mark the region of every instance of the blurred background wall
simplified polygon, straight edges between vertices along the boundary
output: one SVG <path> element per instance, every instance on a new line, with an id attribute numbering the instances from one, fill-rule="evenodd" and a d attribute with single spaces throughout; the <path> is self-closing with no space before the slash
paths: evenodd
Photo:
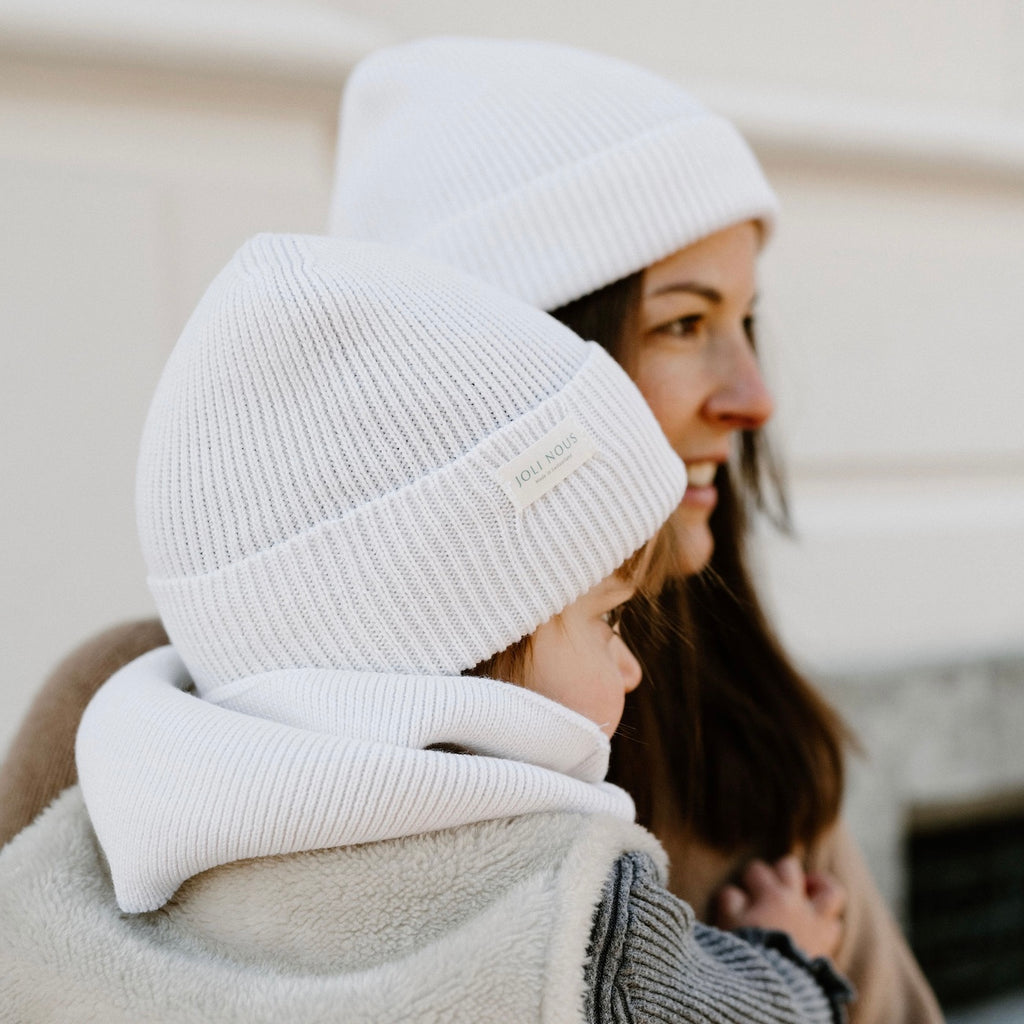
<path id="1" fill-rule="evenodd" d="M 320 230 L 326 222 L 339 91 L 354 60 L 382 43 L 439 31 L 550 38 L 622 56 L 674 78 L 737 121 L 760 154 L 785 206 L 781 229 L 763 261 L 762 348 L 779 403 L 776 435 L 787 457 L 797 530 L 794 542 L 765 533 L 760 558 L 781 634 L 859 730 L 867 756 L 855 765 L 848 812 L 884 891 L 901 914 L 908 909 L 907 849 L 915 822 L 989 816 L 992 807 L 1016 807 L 1024 786 L 1024 4 L 1017 0 L 617 0 L 433 0 L 278 0 L 120 0 L 0 0 L 0 453 L 2 556 L 0 579 L 0 751 L 46 672 L 72 645 L 108 623 L 152 613 L 134 536 L 132 485 L 137 437 L 155 379 L 185 319 L 210 278 L 245 237 L 260 230 Z"/>

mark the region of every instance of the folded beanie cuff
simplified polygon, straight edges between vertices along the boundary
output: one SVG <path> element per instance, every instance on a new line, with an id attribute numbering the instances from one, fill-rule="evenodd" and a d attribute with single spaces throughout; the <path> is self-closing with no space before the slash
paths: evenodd
<path id="1" fill-rule="evenodd" d="M 459 673 L 528 634 L 611 573 L 652 536 L 677 505 L 685 488 L 685 467 L 670 448 L 642 396 L 600 346 L 590 343 L 582 366 L 558 393 L 486 438 L 465 455 L 410 484 L 260 552 L 203 575 L 148 579 L 168 632 L 187 664 L 194 667 L 198 689 L 261 671 L 266 666 L 357 666 L 378 671 Z M 517 512 L 499 477 L 499 470 L 565 421 L 575 421 L 594 443 L 596 453 L 544 496 Z"/>
<path id="2" fill-rule="evenodd" d="M 731 123 L 712 113 L 698 119 L 683 117 L 522 185 L 407 240 L 407 245 L 425 255 L 452 264 L 519 297 L 537 308 L 551 310 L 633 273 L 721 229 L 749 220 L 758 220 L 767 239 L 778 212 L 777 201 L 751 149 Z"/>

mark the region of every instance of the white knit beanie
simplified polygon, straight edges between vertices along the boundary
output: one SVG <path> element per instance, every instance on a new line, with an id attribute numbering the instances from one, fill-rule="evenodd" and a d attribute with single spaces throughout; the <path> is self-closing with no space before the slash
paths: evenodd
<path id="1" fill-rule="evenodd" d="M 144 431 L 138 473 L 137 514 L 149 581 L 165 626 L 201 692 L 225 681 L 276 669 L 315 667 L 402 672 L 459 673 L 529 633 L 609 574 L 659 529 L 685 491 L 685 471 L 634 385 L 603 350 L 514 298 L 452 270 L 385 247 L 329 238 L 264 234 L 245 244 L 211 286 L 187 324 L 160 380 Z"/>
<path id="2" fill-rule="evenodd" d="M 384 49 L 367 58 L 352 72 L 343 101 L 330 229 L 333 234 L 402 245 L 465 270 L 542 309 L 553 309 L 639 270 L 723 228 L 754 218 L 770 233 L 778 204 L 753 153 L 730 122 L 711 113 L 677 85 L 625 62 L 550 43 L 440 37 Z"/>

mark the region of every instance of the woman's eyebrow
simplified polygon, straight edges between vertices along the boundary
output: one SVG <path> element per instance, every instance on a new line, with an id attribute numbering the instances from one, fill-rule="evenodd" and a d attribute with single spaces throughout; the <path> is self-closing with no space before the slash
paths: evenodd
<path id="1" fill-rule="evenodd" d="M 695 294 L 714 304 L 721 304 L 723 300 L 722 294 L 714 288 L 693 282 L 681 282 L 668 284 L 656 289 L 648 294 L 649 298 L 675 292 L 681 292 Z"/>

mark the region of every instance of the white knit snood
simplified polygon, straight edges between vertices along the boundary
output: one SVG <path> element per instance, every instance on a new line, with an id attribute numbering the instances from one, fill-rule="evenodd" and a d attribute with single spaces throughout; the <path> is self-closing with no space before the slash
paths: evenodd
<path id="1" fill-rule="evenodd" d="M 141 657 L 110 678 L 88 707 L 79 730 L 76 751 L 80 783 L 95 831 L 109 862 L 119 906 L 131 914 L 161 907 L 187 878 L 214 867 L 242 859 L 371 842 L 505 817 L 547 811 L 606 813 L 632 821 L 634 807 L 628 794 L 604 781 L 610 744 L 598 727 L 573 711 L 520 687 L 483 678 L 418 676 L 317 669 L 276 671 L 228 683 L 202 699 L 186 692 L 188 673 L 173 648 L 165 646 Z M 473 756 L 423 749 L 436 743 L 472 750 Z"/>

